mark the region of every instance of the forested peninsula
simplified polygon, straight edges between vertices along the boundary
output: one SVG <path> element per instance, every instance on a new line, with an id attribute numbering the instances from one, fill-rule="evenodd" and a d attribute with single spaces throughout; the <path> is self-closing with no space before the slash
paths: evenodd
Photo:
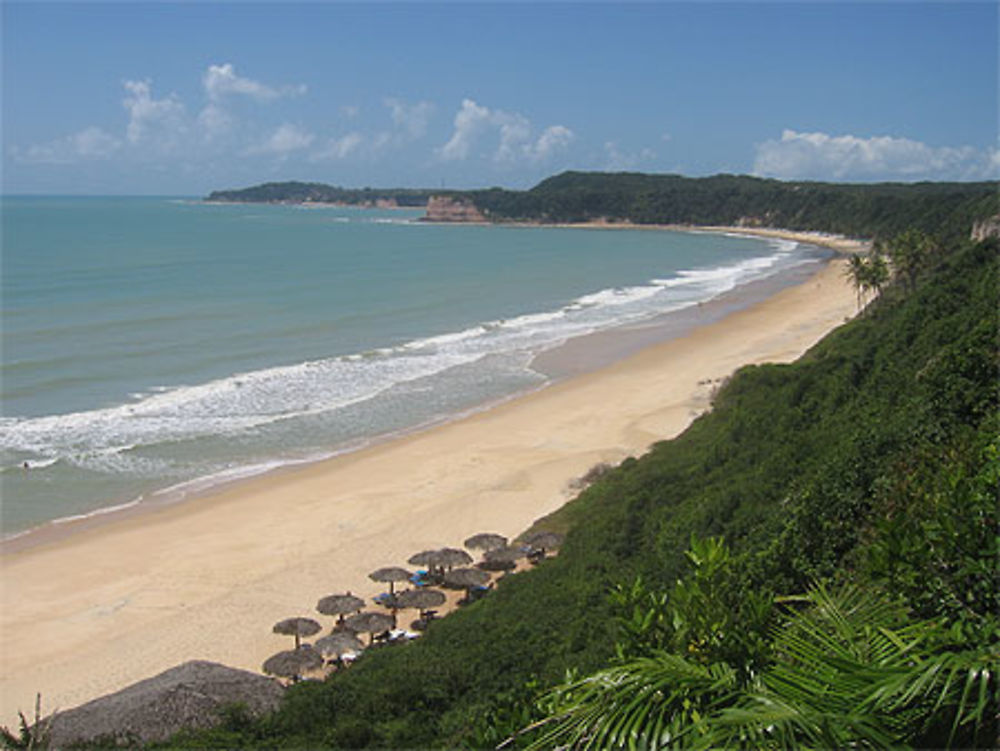
<path id="1" fill-rule="evenodd" d="M 694 178 L 666 174 L 567 172 L 548 178 L 525 192 L 498 188 L 468 191 L 450 191 L 426 189 L 350 189 L 300 182 L 270 183 L 245 189 L 212 192 L 206 200 L 221 202 L 328 203 L 347 205 L 427 207 L 433 197 L 440 199 L 427 218 L 434 220 L 569 224 L 593 222 L 657 225 L 670 224 L 769 227 L 837 233 L 852 236 L 887 237 L 910 228 L 937 234 L 952 232 L 968 234 L 975 221 L 996 214 L 998 182 L 850 184 L 777 180 L 735 175 Z"/>
<path id="2" fill-rule="evenodd" d="M 522 193 L 494 190 L 451 196 L 472 202 L 492 220 L 584 221 L 598 218 L 644 223 L 763 224 L 879 238 L 877 256 L 859 258 L 853 279 L 870 302 L 861 314 L 826 337 L 795 363 L 743 367 L 716 391 L 711 409 L 678 438 L 657 444 L 646 454 L 594 472 L 580 495 L 533 528 L 566 534 L 560 554 L 503 581 L 485 597 L 430 625 L 423 637 L 404 647 L 371 650 L 349 669 L 289 688 L 279 710 L 260 718 L 234 706 L 213 730 L 184 732 L 155 748 L 695 748 L 996 747 L 1000 738 L 1000 549 L 1000 354 L 998 350 L 999 243 L 988 219 L 998 213 L 996 183 L 843 186 L 722 176 L 714 178 L 566 173 Z M 869 277 L 856 272 L 865 263 L 882 271 Z"/>

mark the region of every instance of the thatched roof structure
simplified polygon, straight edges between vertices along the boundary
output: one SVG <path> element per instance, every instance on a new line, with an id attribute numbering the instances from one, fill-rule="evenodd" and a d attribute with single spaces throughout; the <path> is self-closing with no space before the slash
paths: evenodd
<path id="1" fill-rule="evenodd" d="M 191 661 L 115 692 L 71 709 L 58 711 L 51 723 L 51 749 L 64 748 L 74 743 L 84 745 L 99 737 L 117 739 L 124 747 L 164 740 L 182 729 L 208 727 L 218 721 L 218 711 L 225 706 L 239 703 L 245 705 L 252 714 L 260 715 L 277 708 L 284 690 L 277 681 L 257 674 L 206 661 Z"/>

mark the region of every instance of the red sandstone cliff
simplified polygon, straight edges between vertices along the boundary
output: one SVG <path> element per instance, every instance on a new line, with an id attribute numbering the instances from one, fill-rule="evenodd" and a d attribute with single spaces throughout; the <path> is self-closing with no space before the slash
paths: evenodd
<path id="1" fill-rule="evenodd" d="M 425 220 L 437 222 L 486 222 L 488 218 L 473 204 L 467 200 L 454 198 L 446 196 L 431 196 L 428 201 Z"/>

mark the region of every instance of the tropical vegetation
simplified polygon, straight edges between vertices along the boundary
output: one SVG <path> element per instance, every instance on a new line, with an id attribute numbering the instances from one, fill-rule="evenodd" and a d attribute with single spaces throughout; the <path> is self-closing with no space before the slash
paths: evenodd
<path id="1" fill-rule="evenodd" d="M 999 242 L 968 240 L 971 219 L 997 211 L 996 195 L 982 203 L 976 185 L 873 186 L 871 192 L 817 185 L 795 215 L 791 187 L 721 176 L 712 186 L 734 190 L 733 211 L 684 215 L 705 223 L 723 223 L 761 210 L 777 224 L 880 237 L 875 254 L 852 262 L 852 277 L 870 300 L 864 314 L 837 329 L 793 364 L 745 366 L 717 391 L 712 408 L 680 436 L 595 477 L 578 497 L 536 526 L 567 533 L 561 553 L 528 572 L 505 578 L 490 595 L 431 625 L 413 645 L 375 650 L 323 682 L 293 685 L 278 712 L 258 720 L 234 708 L 214 730 L 181 734 L 163 748 L 587 748 L 996 747 L 1000 738 L 1000 518 Z M 580 193 L 577 205 L 598 207 L 623 184 L 670 186 L 675 178 L 610 177 L 604 186 L 590 176 L 554 177 L 553 192 Z M 765 211 L 751 194 L 774 187 L 774 209 Z M 506 199 L 493 191 L 495 212 Z"/>

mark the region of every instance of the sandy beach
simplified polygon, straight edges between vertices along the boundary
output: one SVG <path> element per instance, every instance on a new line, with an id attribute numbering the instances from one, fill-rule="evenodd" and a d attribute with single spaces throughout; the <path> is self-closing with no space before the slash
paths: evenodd
<path id="1" fill-rule="evenodd" d="M 270 654 L 290 646 L 290 638 L 271 634 L 271 625 L 283 618 L 303 614 L 333 625 L 313 610 L 319 597 L 346 589 L 369 598 L 381 590 L 366 574 L 384 565 L 404 565 L 409 555 L 429 547 L 457 546 L 471 534 L 489 530 L 513 537 L 573 496 L 570 483 L 599 462 L 616 463 L 678 433 L 708 407 L 713 385 L 745 363 L 792 361 L 856 311 L 855 296 L 844 275 L 845 260 L 836 258 L 805 282 L 681 337 L 646 348 L 612 365 L 574 377 L 462 419 L 321 462 L 259 477 L 177 504 L 93 525 L 29 548 L 4 550 L 0 572 L 0 709 L 0 724 L 14 724 L 17 710 L 29 710 L 40 691 L 45 711 L 71 707 L 191 659 L 206 659 L 256 671 Z M 859 243 L 803 233 L 782 233 L 786 237 L 846 251 L 859 249 Z"/>

